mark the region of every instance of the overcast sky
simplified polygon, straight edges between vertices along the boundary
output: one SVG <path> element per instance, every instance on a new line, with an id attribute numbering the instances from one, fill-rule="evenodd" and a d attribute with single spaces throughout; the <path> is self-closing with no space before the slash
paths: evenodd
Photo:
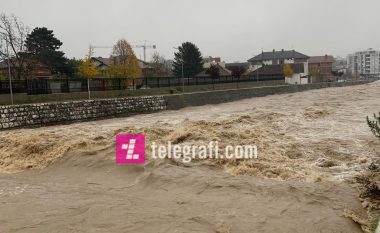
<path id="1" fill-rule="evenodd" d="M 344 56 L 356 50 L 364 50 L 370 48 L 380 49 L 380 32 L 379 28 L 380 20 L 380 0 L 255 0 L 58 0 L 0 0 L 0 12 L 8 14 L 14 13 L 27 25 L 31 28 L 44 26 L 53 30 L 55 34 L 63 43 L 62 50 L 70 57 L 83 58 L 87 51 L 89 44 L 105 46 L 112 46 L 119 38 L 125 38 L 135 45 L 143 44 L 146 39 L 148 43 L 157 45 L 157 51 L 169 59 L 173 58 L 174 47 L 185 41 L 193 42 L 198 46 L 204 56 L 219 56 L 227 62 L 240 61 L 245 61 L 263 50 L 267 51 L 293 48 L 298 51 L 310 56 L 328 54 Z M 110 55 L 110 49 L 96 49 L 96 56 L 106 56 Z M 135 51 L 139 59 L 143 57 L 143 50 L 136 47 Z M 147 58 L 151 57 L 152 50 L 148 50 Z"/>

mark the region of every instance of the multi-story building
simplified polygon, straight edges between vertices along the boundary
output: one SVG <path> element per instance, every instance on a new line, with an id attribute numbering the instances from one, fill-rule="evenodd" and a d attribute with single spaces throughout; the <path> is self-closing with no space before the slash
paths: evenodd
<path id="1" fill-rule="evenodd" d="M 380 76 L 380 51 L 376 50 L 374 50 L 370 48 L 369 50 L 356 52 L 347 56 L 347 67 L 349 72 L 354 75 L 369 76 Z"/>

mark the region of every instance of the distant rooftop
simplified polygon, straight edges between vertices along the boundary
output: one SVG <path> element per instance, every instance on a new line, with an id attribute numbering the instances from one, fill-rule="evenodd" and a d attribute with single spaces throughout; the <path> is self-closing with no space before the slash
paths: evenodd
<path id="1" fill-rule="evenodd" d="M 326 56 L 313 56 L 309 58 L 308 62 L 311 63 L 331 63 L 335 62 L 335 61 L 334 57 L 329 55 L 324 55 Z"/>
<path id="2" fill-rule="evenodd" d="M 257 62 L 265 60 L 280 59 L 307 59 L 310 57 L 294 50 L 286 50 L 276 51 L 274 50 L 270 52 L 263 52 L 260 54 L 248 60 L 248 62 Z"/>
<path id="3" fill-rule="evenodd" d="M 226 63 L 226 67 L 230 67 L 241 66 L 248 66 L 252 65 L 248 62 L 235 62 L 231 63 Z"/>
<path id="4" fill-rule="evenodd" d="M 118 57 L 112 57 L 112 56 L 108 58 L 98 57 L 93 57 L 90 59 L 96 60 L 101 63 L 107 66 L 111 65 L 113 63 L 114 59 L 118 59 Z M 139 59 L 137 59 L 139 64 L 141 68 L 149 68 L 149 63 L 143 61 Z"/>

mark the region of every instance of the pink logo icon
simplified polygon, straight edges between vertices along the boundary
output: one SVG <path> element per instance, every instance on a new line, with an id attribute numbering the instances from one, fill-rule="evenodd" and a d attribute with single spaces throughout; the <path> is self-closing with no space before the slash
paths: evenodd
<path id="1" fill-rule="evenodd" d="M 145 136 L 141 134 L 120 134 L 116 135 L 116 163 L 119 164 L 144 164 L 145 160 Z"/>

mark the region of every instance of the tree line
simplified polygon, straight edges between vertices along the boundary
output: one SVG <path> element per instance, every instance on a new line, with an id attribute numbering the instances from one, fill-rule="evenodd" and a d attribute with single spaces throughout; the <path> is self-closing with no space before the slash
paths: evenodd
<path id="1" fill-rule="evenodd" d="M 62 42 L 56 38 L 52 30 L 50 30 L 45 27 L 36 27 L 31 31 L 14 15 L 9 16 L 5 14 L 0 14 L 0 60 L 5 63 L 9 62 L 11 75 L 13 79 L 20 79 L 32 77 L 36 75 L 38 65 L 43 64 L 55 75 L 63 75 L 72 76 L 76 71 L 75 69 L 81 61 L 74 59 L 68 59 L 63 52 L 59 50 L 62 45 Z"/>
<path id="2" fill-rule="evenodd" d="M 108 77 L 129 78 L 136 78 L 142 76 L 142 71 L 137 58 L 131 46 L 126 39 L 119 39 L 113 47 L 110 58 L 112 61 L 105 70 L 100 71 L 92 61 L 94 51 L 91 47 L 84 59 L 67 58 L 64 52 L 60 50 L 63 43 L 56 37 L 53 31 L 45 27 L 37 27 L 30 31 L 16 15 L 7 15 L 3 13 L 0 16 L 0 61 L 4 64 L 10 63 L 11 77 L 17 80 L 32 78 L 37 76 L 38 67 L 42 65 L 50 71 L 53 77 L 84 77 L 89 78 L 104 75 Z M 183 77 L 188 78 L 193 77 L 203 70 L 203 60 L 202 55 L 198 47 L 194 44 L 190 42 L 185 42 L 178 47 L 178 51 L 174 53 L 174 59 L 173 64 L 168 65 L 165 57 L 156 52 L 152 56 L 151 60 L 148 64 L 151 72 L 147 75 L 154 76 L 167 76 L 171 74 L 177 77 Z M 218 72 L 213 65 L 209 72 L 213 75 L 217 75 Z M 6 76 L 0 72 L 0 78 Z"/>

